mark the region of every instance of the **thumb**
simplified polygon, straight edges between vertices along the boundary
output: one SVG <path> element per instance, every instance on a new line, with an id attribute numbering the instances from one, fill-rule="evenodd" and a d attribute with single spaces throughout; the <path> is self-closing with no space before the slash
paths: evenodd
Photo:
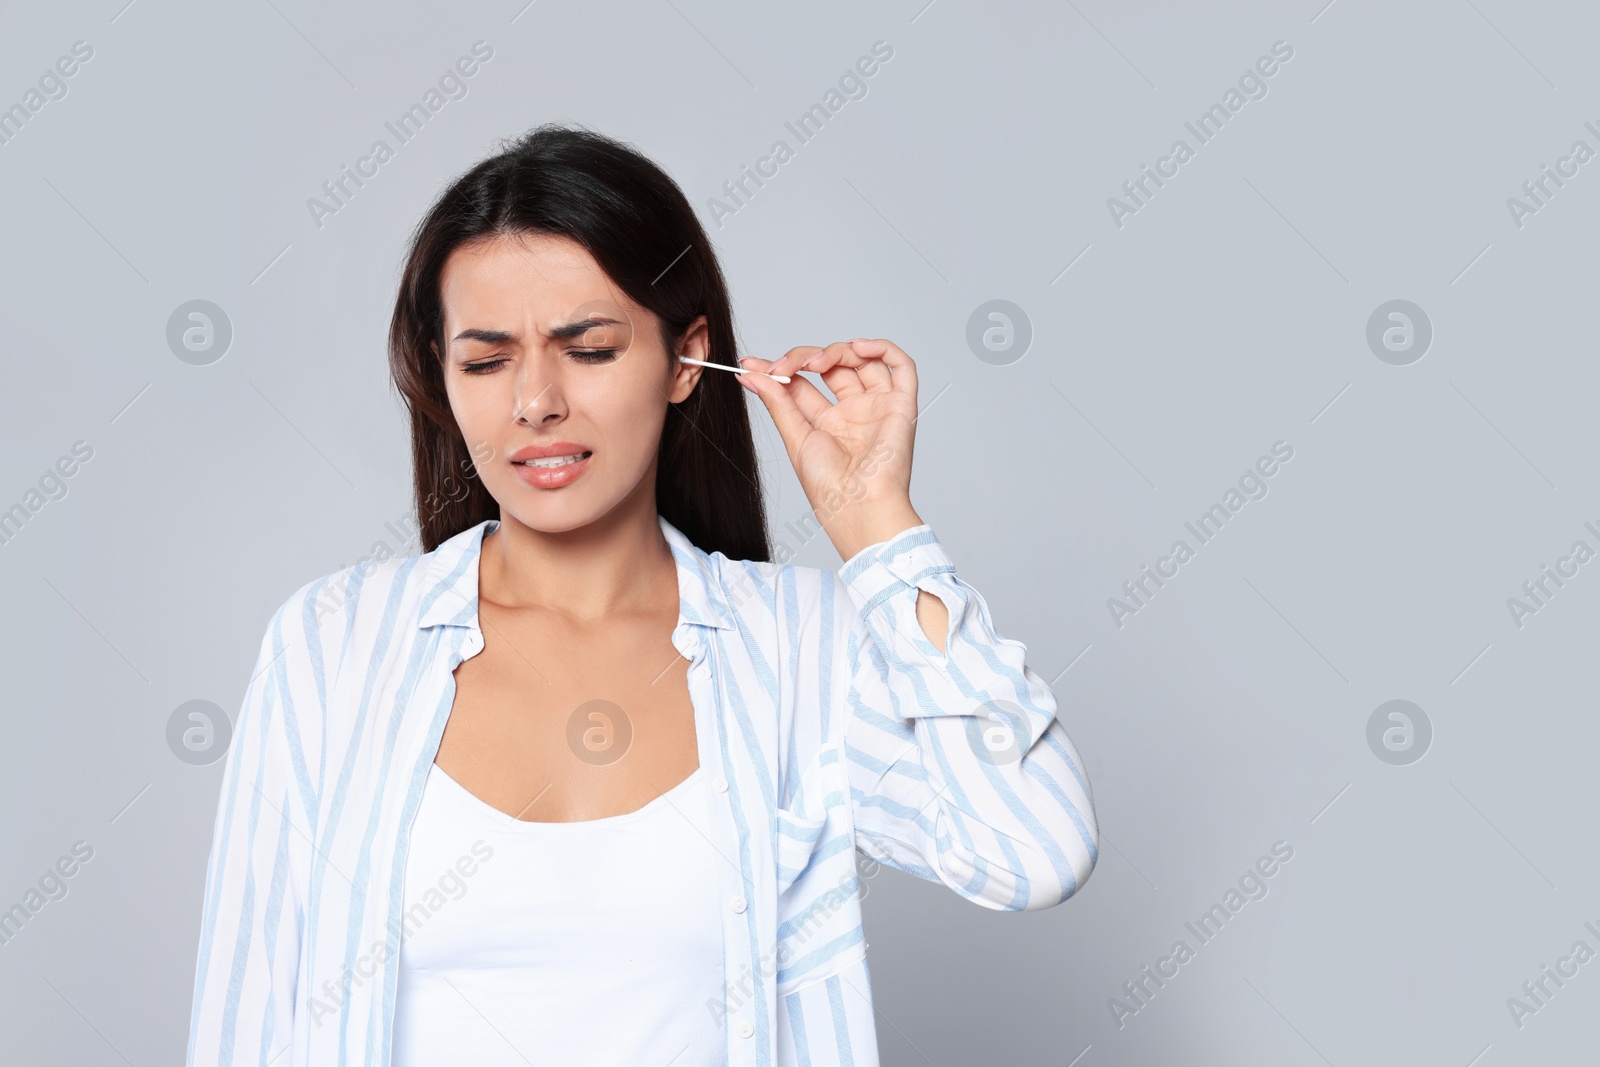
<path id="1" fill-rule="evenodd" d="M 740 384 L 759 397 L 772 418 L 791 456 L 796 455 L 801 443 L 814 427 L 789 391 L 788 386 L 760 373 L 738 374 Z M 741 366 L 750 365 L 749 370 L 760 371 L 772 363 L 753 356 L 740 360 Z"/>

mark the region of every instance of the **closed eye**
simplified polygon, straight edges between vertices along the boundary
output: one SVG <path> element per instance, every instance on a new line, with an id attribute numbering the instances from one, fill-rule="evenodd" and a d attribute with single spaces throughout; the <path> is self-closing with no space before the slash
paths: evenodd
<path id="1" fill-rule="evenodd" d="M 600 365 L 615 359 L 619 349 L 574 349 L 568 353 L 578 362 L 588 365 Z M 489 373 L 511 360 L 502 357 L 461 364 L 461 370 L 466 374 L 479 375 Z"/>

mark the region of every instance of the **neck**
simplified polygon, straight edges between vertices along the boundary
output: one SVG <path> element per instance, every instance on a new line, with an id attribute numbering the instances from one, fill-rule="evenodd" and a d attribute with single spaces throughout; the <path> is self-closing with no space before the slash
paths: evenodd
<path id="1" fill-rule="evenodd" d="M 640 614 L 658 610 L 669 597 L 675 614 L 678 597 L 675 563 L 659 525 L 653 492 L 623 503 L 592 523 L 568 531 L 546 532 L 527 526 L 502 510 L 499 528 L 484 539 L 479 571 L 480 597 L 496 605 L 513 609 L 527 608 L 547 612 L 582 627 L 621 614 Z"/>

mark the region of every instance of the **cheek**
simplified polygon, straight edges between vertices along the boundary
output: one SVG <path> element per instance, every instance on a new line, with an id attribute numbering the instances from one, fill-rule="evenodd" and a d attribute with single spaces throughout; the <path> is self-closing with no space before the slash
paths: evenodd
<path id="1" fill-rule="evenodd" d="M 572 414 L 582 424 L 596 432 L 610 451 L 620 456 L 624 454 L 648 457 L 651 453 L 663 418 L 666 402 L 659 383 L 620 376 L 607 382 L 597 377 L 595 381 L 583 383 L 582 388 L 569 393 Z"/>
<path id="2" fill-rule="evenodd" d="M 474 437 L 481 438 L 492 435 L 497 414 L 501 417 L 499 421 L 504 423 L 510 404 L 506 391 L 497 380 L 502 375 L 487 375 L 477 379 L 470 379 L 458 374 L 448 381 L 446 391 L 451 410 L 459 426 L 470 442 Z"/>
<path id="3" fill-rule="evenodd" d="M 501 454 L 506 442 L 506 434 L 512 423 L 510 412 L 512 402 L 506 389 L 487 379 L 500 376 L 486 376 L 486 380 L 447 381 L 446 394 L 450 409 L 477 473 L 486 480 L 494 478 L 497 471 L 484 469 L 486 465 L 493 469 L 493 460 Z"/>

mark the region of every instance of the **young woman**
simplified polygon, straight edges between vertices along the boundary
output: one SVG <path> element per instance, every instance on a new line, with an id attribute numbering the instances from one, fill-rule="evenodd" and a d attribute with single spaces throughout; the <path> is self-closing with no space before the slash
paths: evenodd
<path id="1" fill-rule="evenodd" d="M 1053 907 L 1081 887 L 1098 855 L 1092 795 L 1050 690 L 1024 662 L 1025 645 L 1003 637 L 908 498 L 918 382 L 913 361 L 892 342 L 861 339 L 738 361 L 726 282 L 692 208 L 669 176 L 629 147 L 587 131 L 543 126 L 468 172 L 438 198 L 412 240 L 390 331 L 391 373 L 410 410 L 421 556 L 370 561 L 307 584 L 270 621 L 227 760 L 206 885 L 189 1048 L 190 1065 L 802 1065 L 876 1064 L 874 1019 L 859 900 L 877 861 L 934 881 L 989 909 Z M 745 390 L 771 413 L 816 519 L 845 562 L 839 573 L 771 561 Z M 819 374 L 832 400 L 799 372 Z"/>

